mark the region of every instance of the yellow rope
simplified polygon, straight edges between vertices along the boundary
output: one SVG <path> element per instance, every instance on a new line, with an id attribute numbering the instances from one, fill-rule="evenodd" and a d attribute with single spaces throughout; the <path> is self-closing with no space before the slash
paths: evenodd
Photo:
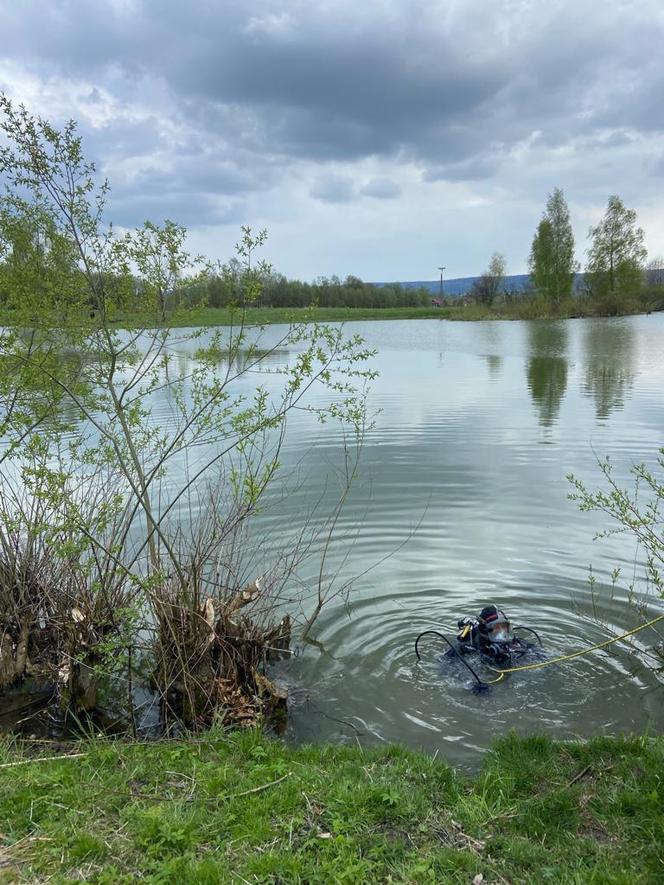
<path id="1" fill-rule="evenodd" d="M 501 671 L 495 670 L 491 667 L 488 668 L 495 671 L 501 674 L 495 679 L 486 681 L 487 680 L 482 680 L 483 685 L 492 685 L 497 683 L 501 681 L 505 678 L 506 672 L 510 671 Z"/>
<path id="2" fill-rule="evenodd" d="M 507 669 L 498 669 L 488 665 L 487 668 L 492 671 L 501 674 L 500 679 L 494 680 L 489 684 L 493 684 L 503 678 L 506 674 L 516 672 L 540 668 L 549 665 L 565 661 L 588 654 L 593 651 L 606 647 L 615 642 L 619 641 L 639 632 L 644 629 L 664 620 L 664 615 L 661 615 L 656 618 L 647 622 L 640 626 L 603 642 L 564 656 L 535 663 L 514 667 Z"/>

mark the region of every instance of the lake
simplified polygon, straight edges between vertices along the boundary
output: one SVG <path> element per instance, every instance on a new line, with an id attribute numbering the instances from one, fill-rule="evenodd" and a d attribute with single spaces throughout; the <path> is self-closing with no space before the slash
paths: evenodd
<path id="1" fill-rule="evenodd" d="M 634 650 L 616 646 L 567 663 L 515 675 L 483 696 L 471 693 L 469 673 L 436 662 L 441 648 L 435 637 L 425 641 L 423 663 L 416 664 L 413 647 L 416 634 L 431 626 L 453 635 L 457 619 L 495 601 L 514 621 L 535 627 L 551 655 L 567 654 L 636 625 L 622 589 L 634 577 L 637 548 L 629 535 L 593 541 L 596 531 L 610 527 L 599 515 L 583 513 L 567 497 L 571 489 L 565 474 L 572 472 L 595 488 L 602 479 L 596 459 L 610 455 L 618 476 L 628 482 L 629 466 L 643 460 L 653 463 L 664 438 L 664 314 L 612 319 L 468 323 L 431 320 L 347 323 L 378 350 L 370 403 L 379 413 L 365 444 L 358 483 L 339 523 L 343 539 L 330 562 L 349 575 L 376 566 L 358 581 L 346 604 L 340 600 L 323 611 L 314 634 L 322 647 L 306 646 L 278 672 L 291 688 L 290 736 L 297 741 L 399 742 L 439 754 L 454 764 L 472 768 L 494 738 L 513 728 L 523 734 L 538 731 L 561 739 L 663 728 L 664 691 L 638 650 L 658 639 L 652 633 L 636 637 Z M 300 418 L 283 457 L 306 475 L 306 496 L 331 495 L 329 472 L 341 459 L 340 435 Z M 301 516 L 302 492 L 288 496 L 262 519 L 273 541 Z M 612 592 L 610 573 L 620 566 L 624 578 Z M 648 611 L 662 611 L 655 600 Z"/>
<path id="2" fill-rule="evenodd" d="M 423 641 L 423 662 L 416 662 L 413 643 L 420 632 L 430 627 L 454 636 L 457 620 L 495 601 L 514 621 L 537 629 L 550 657 L 568 654 L 636 626 L 638 618 L 626 602 L 625 588 L 636 576 L 638 592 L 646 592 L 634 539 L 622 534 L 594 541 L 595 534 L 612 526 L 599 514 L 582 512 L 568 499 L 570 471 L 594 488 L 603 482 L 597 460 L 610 455 L 617 477 L 630 487 L 629 466 L 644 460 L 653 465 L 664 440 L 664 314 L 623 318 L 522 322 L 457 322 L 425 320 L 348 323 L 345 331 L 362 335 L 377 352 L 371 363 L 379 373 L 368 398 L 375 425 L 366 436 L 358 478 L 341 513 L 323 571 L 324 580 L 356 578 L 351 592 L 326 606 L 312 632 L 317 644 L 299 644 L 297 656 L 275 666 L 274 675 L 288 685 L 290 696 L 289 736 L 292 741 L 397 742 L 442 756 L 454 765 L 474 769 L 494 739 L 509 730 L 568 738 L 663 729 L 664 693 L 644 651 L 660 639 L 651 631 L 637 635 L 632 647 L 616 646 L 571 661 L 513 675 L 484 694 L 472 693 L 472 676 L 456 661 L 438 661 L 444 647 L 434 636 Z M 280 457 L 284 468 L 246 542 L 257 556 L 254 576 L 274 552 L 288 546 L 317 502 L 310 523 L 318 526 L 338 499 L 337 471 L 343 463 L 344 441 L 339 429 L 297 411 Z M 313 558 L 293 582 L 291 612 L 304 617 L 295 600 L 316 586 L 320 559 Z M 202 341 L 174 341 L 171 350 L 180 370 L 187 372 Z M 153 402 L 153 420 L 164 427 L 174 420 L 173 403 L 164 389 Z M 258 382 L 277 390 L 282 378 L 270 373 L 241 377 L 237 392 L 250 392 Z M 295 355 L 283 346 L 270 355 L 267 368 L 280 368 Z M 280 340 L 286 327 L 268 326 L 263 336 L 266 347 Z M 205 453 L 198 446 L 181 466 L 191 470 Z M 646 598 L 644 607 L 652 615 L 662 612 L 662 601 Z M 181 519 L 197 520 L 196 504 L 183 507 Z M 612 588 L 611 571 L 623 570 L 617 586 Z"/>

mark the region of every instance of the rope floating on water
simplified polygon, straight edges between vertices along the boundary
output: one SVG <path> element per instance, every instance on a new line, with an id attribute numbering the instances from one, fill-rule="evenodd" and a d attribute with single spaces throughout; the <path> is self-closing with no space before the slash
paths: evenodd
<path id="1" fill-rule="evenodd" d="M 664 620 L 664 615 L 661 615 L 637 627 L 618 636 L 573 653 L 556 658 L 520 666 L 503 669 L 499 669 L 486 664 L 489 670 L 501 674 L 501 678 L 510 673 L 541 668 L 548 665 L 563 662 L 574 658 L 581 657 L 592 652 L 606 647 L 614 643 L 622 640 Z"/>

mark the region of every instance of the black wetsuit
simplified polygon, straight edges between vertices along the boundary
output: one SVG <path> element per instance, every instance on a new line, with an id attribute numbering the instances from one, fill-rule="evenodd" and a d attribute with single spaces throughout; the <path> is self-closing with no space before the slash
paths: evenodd
<path id="1" fill-rule="evenodd" d="M 458 625 L 462 628 L 456 638 L 456 651 L 450 650 L 446 653 L 451 656 L 458 653 L 462 655 L 478 653 L 493 662 L 502 664 L 509 663 L 513 657 L 520 657 L 533 646 L 525 640 L 515 637 L 510 642 L 502 643 L 492 642 L 482 634 L 478 624 L 466 619 Z"/>

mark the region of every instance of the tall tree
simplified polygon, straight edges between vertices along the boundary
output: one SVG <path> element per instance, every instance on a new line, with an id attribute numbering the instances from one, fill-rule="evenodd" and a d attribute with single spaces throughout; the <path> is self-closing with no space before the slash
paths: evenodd
<path id="1" fill-rule="evenodd" d="M 552 302 L 557 303 L 571 295 L 576 266 L 574 258 L 574 238 L 570 220 L 569 212 L 563 191 L 559 188 L 555 188 L 548 198 L 545 212 L 539 224 L 533 241 L 529 262 L 532 282 L 537 291 L 541 293 Z"/>
<path id="2" fill-rule="evenodd" d="M 471 294 L 477 301 L 483 304 L 490 305 L 500 292 L 504 285 L 506 269 L 506 258 L 500 253 L 494 252 L 490 260 L 488 269 L 476 280 L 472 287 Z"/>
<path id="3" fill-rule="evenodd" d="M 551 287 L 553 258 L 552 227 L 548 218 L 544 217 L 539 222 L 532 244 L 529 259 L 530 276 L 532 285 L 537 292 L 549 296 Z"/>
<path id="4" fill-rule="evenodd" d="M 600 296 L 617 294 L 625 295 L 639 288 L 642 282 L 644 262 L 647 256 L 647 251 L 644 245 L 644 230 L 637 226 L 637 218 L 635 210 L 627 209 L 619 197 L 614 195 L 609 197 L 606 213 L 599 225 L 590 228 L 589 235 L 593 242 L 588 252 L 587 271 L 590 277 L 590 283 L 593 293 Z"/>

